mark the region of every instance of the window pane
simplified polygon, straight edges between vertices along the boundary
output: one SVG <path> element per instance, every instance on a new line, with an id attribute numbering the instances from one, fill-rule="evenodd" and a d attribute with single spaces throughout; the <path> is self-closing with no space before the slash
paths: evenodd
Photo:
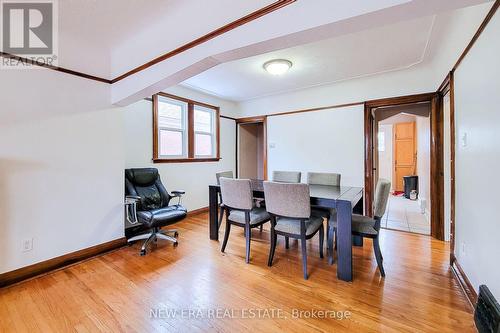
<path id="1" fill-rule="evenodd" d="M 212 133 L 212 117 L 214 113 L 214 111 L 210 109 L 206 108 L 203 108 L 199 106 L 195 106 L 194 109 L 194 128 L 195 132 L 201 132 Z"/>
<path id="2" fill-rule="evenodd" d="M 200 134 L 197 133 L 195 136 L 195 155 L 200 156 L 212 156 L 212 135 Z"/>
<path id="3" fill-rule="evenodd" d="M 183 132 L 164 130 L 160 130 L 160 142 L 159 146 L 160 150 L 160 155 L 165 156 L 169 155 L 182 156 L 183 154 Z"/>
<path id="4" fill-rule="evenodd" d="M 171 128 L 180 129 L 184 128 L 183 119 L 183 115 L 187 109 L 187 105 L 184 104 L 186 103 L 173 101 L 169 99 L 163 98 L 159 98 L 158 109 L 158 121 L 159 127 L 166 127 Z"/>

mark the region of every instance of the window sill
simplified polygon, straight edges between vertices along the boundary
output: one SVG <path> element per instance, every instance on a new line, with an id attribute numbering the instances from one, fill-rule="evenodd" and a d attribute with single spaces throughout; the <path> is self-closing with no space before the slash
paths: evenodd
<path id="1" fill-rule="evenodd" d="M 182 163 L 201 162 L 216 162 L 222 159 L 220 158 L 214 158 L 210 157 L 212 158 L 191 158 L 171 159 L 153 159 L 153 163 Z"/>

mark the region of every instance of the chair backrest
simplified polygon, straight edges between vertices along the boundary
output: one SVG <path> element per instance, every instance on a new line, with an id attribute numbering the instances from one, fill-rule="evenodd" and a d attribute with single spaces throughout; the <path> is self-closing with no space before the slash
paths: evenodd
<path id="1" fill-rule="evenodd" d="M 273 171 L 272 181 L 276 182 L 291 183 L 300 183 L 301 181 L 301 172 L 287 171 Z"/>
<path id="2" fill-rule="evenodd" d="M 385 214 L 387 206 L 391 185 L 391 181 L 384 179 L 379 179 L 376 188 L 374 199 L 374 206 L 373 208 L 374 212 L 374 216 L 380 218 Z"/>
<path id="3" fill-rule="evenodd" d="M 249 179 L 235 179 L 220 177 L 220 183 L 222 199 L 222 203 L 230 208 L 242 210 L 251 210 L 253 207 L 253 194 L 251 188 L 251 183 Z"/>
<path id="4" fill-rule="evenodd" d="M 157 168 L 138 168 L 136 169 L 125 169 L 125 191 L 126 195 L 140 196 L 140 201 L 139 210 L 152 210 L 168 206 L 171 198 L 161 181 Z"/>
<path id="5" fill-rule="evenodd" d="M 223 171 L 225 172 L 220 172 L 216 173 L 217 186 L 218 185 L 220 185 L 220 178 L 224 177 L 225 178 L 234 178 L 233 171 Z"/>
<path id="6" fill-rule="evenodd" d="M 301 183 L 283 183 L 264 181 L 264 192 L 267 211 L 272 214 L 285 217 L 300 218 L 309 218 L 311 214 L 310 198 L 309 185 Z"/>
<path id="7" fill-rule="evenodd" d="M 307 183 L 311 185 L 323 185 L 336 186 L 340 186 L 341 176 L 341 174 L 335 173 L 326 173 L 308 172 L 307 177 Z"/>

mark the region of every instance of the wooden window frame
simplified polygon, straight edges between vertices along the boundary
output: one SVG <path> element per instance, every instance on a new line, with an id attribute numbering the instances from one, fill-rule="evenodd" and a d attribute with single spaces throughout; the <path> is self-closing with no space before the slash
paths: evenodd
<path id="1" fill-rule="evenodd" d="M 220 108 L 212 105 L 177 96 L 161 92 L 152 96 L 153 97 L 153 163 L 178 163 L 201 162 L 215 162 L 220 160 Z M 160 96 L 187 103 L 188 107 L 187 112 L 187 143 L 188 151 L 187 158 L 167 158 L 159 156 L 158 151 L 159 145 L 158 108 L 159 96 Z M 215 130 L 215 138 L 214 142 L 216 146 L 214 147 L 215 151 L 215 157 L 195 157 L 195 142 L 194 119 L 194 111 L 195 105 L 214 110 L 215 114 L 214 120 Z"/>

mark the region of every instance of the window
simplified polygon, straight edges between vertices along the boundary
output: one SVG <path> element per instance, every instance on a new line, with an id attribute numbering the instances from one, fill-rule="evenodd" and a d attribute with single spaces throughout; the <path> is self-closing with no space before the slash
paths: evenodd
<path id="1" fill-rule="evenodd" d="M 153 96 L 154 131 L 153 152 L 153 158 L 154 162 L 185 162 L 208 161 L 216 161 L 220 159 L 219 152 L 219 108 L 202 103 L 162 93 Z"/>

